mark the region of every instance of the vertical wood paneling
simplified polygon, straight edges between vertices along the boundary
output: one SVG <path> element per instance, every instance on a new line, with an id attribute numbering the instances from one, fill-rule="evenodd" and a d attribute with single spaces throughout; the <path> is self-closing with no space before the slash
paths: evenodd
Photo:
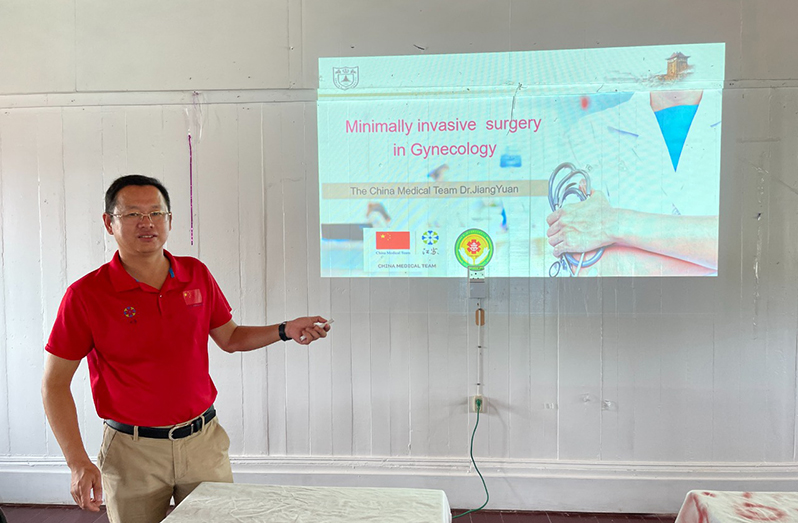
<path id="1" fill-rule="evenodd" d="M 560 301 L 560 323 L 558 332 L 559 362 L 559 446 L 558 459 L 598 459 L 600 452 L 600 418 L 602 333 L 603 317 L 595 312 L 600 311 L 599 303 L 600 285 L 597 281 L 583 281 L 561 280 L 561 288 L 567 289 Z"/>
<path id="2" fill-rule="evenodd" d="M 438 280 L 408 279 L 408 330 L 406 338 L 406 348 L 408 355 L 408 410 L 410 426 L 409 443 L 409 454 L 416 456 L 429 456 L 430 432 L 430 418 L 438 409 L 432 410 L 429 395 L 430 386 L 429 375 L 430 333 L 432 326 L 429 319 L 430 308 L 430 292 L 434 287 Z"/>
<path id="3" fill-rule="evenodd" d="M 493 403 L 495 408 L 490 415 L 484 418 L 487 437 L 483 437 L 481 441 L 484 446 L 475 446 L 487 455 L 505 458 L 509 456 L 510 439 L 512 432 L 510 425 L 511 401 L 510 364 L 510 353 L 509 340 L 511 300 L 509 278 L 488 280 L 490 286 L 486 306 L 486 330 L 484 338 L 486 345 L 483 362 L 485 385 L 484 392 Z M 473 332 L 477 333 L 471 306 L 467 318 Z M 470 379 L 475 382 L 476 367 Z M 474 343 L 470 350 L 475 353 L 477 343 Z"/>
<path id="4" fill-rule="evenodd" d="M 102 133 L 100 138 L 102 149 L 102 178 L 104 191 L 118 177 L 131 173 L 128 169 L 128 136 L 127 113 L 124 107 L 101 108 L 101 115 Z M 111 235 L 103 234 L 104 244 L 104 260 L 109 261 L 117 249 L 116 241 Z"/>
<path id="5" fill-rule="evenodd" d="M 66 220 L 65 235 L 67 280 L 69 284 L 97 268 L 104 262 L 107 250 L 105 245 L 114 245 L 113 238 L 108 239 L 102 222 L 103 198 L 106 187 L 103 177 L 103 117 L 101 108 L 64 108 L 63 114 L 64 184 L 64 199 L 66 203 Z M 72 382 L 72 392 L 76 402 L 83 439 L 89 455 L 95 455 L 102 439 L 101 423 L 96 414 L 89 383 L 87 365 L 84 358 Z"/>
<path id="6" fill-rule="evenodd" d="M 372 326 L 370 313 L 361 311 L 362 302 L 357 302 L 353 298 L 350 333 L 351 339 L 352 410 L 353 455 L 370 456 L 374 454 L 373 430 L 374 424 L 374 388 L 377 378 L 373 373 Z M 362 288 L 370 286 L 367 281 L 352 281 L 353 297 L 362 295 L 362 291 L 355 291 L 358 287 Z"/>
<path id="7" fill-rule="evenodd" d="M 60 109 L 41 110 L 36 116 L 37 122 L 38 161 L 39 167 L 39 213 L 42 298 L 43 321 L 42 328 L 43 339 L 47 338 L 54 322 L 62 296 L 66 287 L 66 246 L 64 233 L 65 223 L 64 180 L 62 126 L 62 113 Z M 47 426 L 47 455 L 60 456 L 60 448 Z"/>
<path id="8" fill-rule="evenodd" d="M 468 387 L 455 388 L 454 369 L 450 357 L 449 346 L 450 323 L 451 319 L 447 313 L 431 308 L 428 315 L 429 321 L 429 361 L 427 370 L 429 378 L 428 404 L 429 414 L 429 435 L 428 452 L 430 456 L 441 457 L 451 455 L 451 449 L 453 444 L 451 426 L 453 417 L 467 418 L 467 410 L 462 400 L 458 401 L 454 396 L 458 391 L 468 395 Z M 461 360 L 465 350 L 457 356 L 457 361 Z M 444 292 L 443 297 L 444 307 L 448 293 Z M 437 301 L 433 296 L 430 300 Z"/>
<path id="9" fill-rule="evenodd" d="M 390 280 L 391 310 L 388 335 L 390 343 L 389 370 L 390 390 L 389 394 L 391 423 L 390 440 L 390 456 L 406 456 L 410 454 L 410 432 L 412 427 L 410 417 L 410 354 L 409 340 L 411 327 L 409 313 L 409 285 L 407 277 Z"/>
<path id="10" fill-rule="evenodd" d="M 267 303 L 267 324 L 279 323 L 288 318 L 286 299 L 287 293 L 285 255 L 282 179 L 286 172 L 287 164 L 283 155 L 282 114 L 283 108 L 276 104 L 263 104 L 262 109 L 262 141 L 265 183 L 266 275 Z M 287 455 L 286 370 L 286 346 L 277 344 L 267 350 L 268 377 L 268 447 L 271 455 Z"/>
<path id="11" fill-rule="evenodd" d="M 533 349 L 530 348 L 531 335 L 530 284 L 528 279 L 513 279 L 508 280 L 508 295 L 507 356 L 508 391 L 507 406 L 508 457 L 528 460 L 533 454 L 533 416 L 538 409 L 534 408 L 530 381 L 531 373 L 530 363 Z"/>
<path id="12" fill-rule="evenodd" d="M 544 280 L 531 280 L 530 288 L 532 319 L 531 335 L 528 346 L 531 356 L 530 384 L 534 417 L 533 430 L 530 437 L 534 458 L 553 458 L 557 456 L 559 429 L 559 384 L 558 375 L 559 357 L 557 332 L 559 323 L 559 318 L 556 312 L 559 308 L 559 282 Z"/>
<path id="13" fill-rule="evenodd" d="M 329 309 L 324 313 L 335 320 L 333 332 L 329 335 L 330 352 L 331 398 L 332 436 L 332 455 L 350 456 L 354 454 L 354 397 L 353 355 L 356 349 L 354 342 L 354 329 L 351 303 L 350 280 L 340 278 L 329 280 Z"/>
<path id="14" fill-rule="evenodd" d="M 215 105 L 204 108 L 208 115 L 208 124 L 204 127 L 202 140 L 197 144 L 198 167 L 195 182 L 195 202 L 197 213 L 199 252 L 200 258 L 208 267 L 220 286 L 233 310 L 233 317 L 239 324 L 241 319 L 242 299 L 240 273 L 240 259 L 242 231 L 239 221 L 239 136 L 237 107 L 233 105 Z M 209 342 L 209 361 L 211 373 L 219 391 L 216 407 L 220 413 L 220 420 L 230 435 L 231 443 L 230 454 L 240 454 L 243 444 L 242 393 L 241 374 L 241 354 L 228 354 L 218 349 L 213 342 Z"/>
<path id="15" fill-rule="evenodd" d="M 162 168 L 161 180 L 169 192 L 172 205 L 172 225 L 167 248 L 173 254 L 198 257 L 199 245 L 196 229 L 192 241 L 192 177 L 191 168 L 192 156 L 189 149 L 188 136 L 191 119 L 189 115 L 198 110 L 193 107 L 169 106 L 160 106 L 161 112 L 162 143 L 156 153 L 161 158 Z M 194 193 L 193 197 L 194 221 L 194 228 L 197 229 L 198 220 L 196 214 L 198 202 Z M 193 174 L 195 187 L 198 165 L 198 158 L 194 153 L 193 162 Z M 198 131 L 192 130 L 193 146 L 198 144 Z"/>
<path id="16" fill-rule="evenodd" d="M 305 108 L 303 104 L 285 104 L 280 113 L 281 151 L 283 170 L 278 188 L 281 194 L 281 204 L 276 208 L 271 209 L 271 214 L 278 212 L 283 216 L 282 240 L 284 245 L 283 262 L 287 269 L 284 276 L 286 284 L 285 302 L 287 315 L 285 319 L 308 315 L 308 284 L 307 259 L 309 252 L 307 241 L 308 217 L 306 192 L 307 188 L 306 173 L 304 167 L 304 136 Z M 286 372 L 287 450 L 290 455 L 306 455 L 310 454 L 310 401 L 309 354 L 314 347 L 300 346 L 288 341 L 286 345 Z"/>
<path id="17" fill-rule="evenodd" d="M 265 272 L 266 248 L 263 158 L 261 124 L 261 104 L 249 104 L 237 107 L 238 128 L 239 198 L 239 217 L 242 239 L 240 250 L 241 308 L 240 317 L 243 325 L 265 325 L 267 308 Z M 268 422 L 267 349 L 249 352 L 242 355 L 241 379 L 243 395 L 242 404 L 243 441 L 242 452 L 248 455 L 260 455 L 268 453 Z"/>
<path id="18" fill-rule="evenodd" d="M 125 109 L 127 167 L 128 173 L 136 173 L 163 179 L 163 165 L 161 152 L 165 139 L 162 122 L 161 106 L 148 106 L 130 107 Z M 174 146 L 179 144 L 169 143 Z"/>
<path id="19" fill-rule="evenodd" d="M 774 435 L 766 441 L 765 456 L 768 461 L 787 461 L 794 459 L 796 416 L 796 396 L 784 392 L 796 390 L 796 334 L 794 330 L 798 313 L 798 281 L 792 276 L 798 268 L 796 222 L 798 215 L 798 174 L 794 168 L 796 156 L 794 146 L 784 142 L 789 140 L 778 139 L 767 143 L 770 185 L 767 200 L 768 211 L 766 219 L 768 240 L 767 259 L 762 261 L 762 269 L 767 285 L 766 320 L 766 348 L 768 394 L 767 399 L 768 416 L 770 421 L 768 429 Z M 770 123 L 769 137 L 795 137 L 798 130 L 798 89 L 773 89 L 770 101 L 769 119 Z"/>
<path id="20" fill-rule="evenodd" d="M 0 279 L 0 394 L 5 400 L 0 403 L 0 442 L 0 455 L 11 455 L 10 444 L 11 421 L 12 417 L 17 415 L 16 411 L 11 412 L 11 406 L 8 400 L 9 387 L 8 378 L 8 343 L 6 333 L 7 316 L 6 311 L 6 300 L 5 277 Z M 5 173 L 2 160 L 4 154 L 3 137 L 4 132 L 2 128 L 9 111 L 1 111 L 0 116 L 0 271 L 5 275 L 6 255 L 4 238 L 5 222 L 4 195 Z"/>
<path id="21" fill-rule="evenodd" d="M 665 432 L 657 436 L 660 441 L 659 453 L 663 456 L 673 456 L 678 461 L 706 461 L 711 455 L 711 442 L 703 436 L 711 432 L 711 419 L 706 413 L 711 412 L 712 368 L 712 329 L 707 327 L 706 317 L 690 315 L 671 315 L 669 319 L 674 328 L 669 328 L 661 340 L 651 341 L 652 347 L 659 355 L 661 398 L 660 424 Z"/>
<path id="22" fill-rule="evenodd" d="M 428 347 L 426 355 L 426 371 L 420 370 L 426 378 L 428 385 L 424 391 L 418 391 L 413 395 L 414 405 L 420 392 L 426 396 L 426 403 L 421 407 L 427 409 L 426 427 L 427 437 L 425 456 L 447 456 L 450 442 L 449 435 L 449 423 L 452 407 L 449 379 L 450 374 L 448 354 L 448 316 L 445 312 L 449 307 L 448 299 L 449 289 L 453 282 L 443 278 L 432 278 L 423 282 L 426 293 L 417 297 L 425 301 L 423 307 L 418 305 L 417 310 L 423 311 L 427 322 L 426 336 Z M 413 406 L 413 417 L 418 415 L 418 409 Z M 414 442 L 414 454 L 421 455 L 421 450 L 415 452 L 416 446 Z M 464 408 L 460 415 L 466 413 Z M 419 414 L 424 415 L 423 411 Z"/>
<path id="23" fill-rule="evenodd" d="M 776 358 L 771 367 L 779 373 L 779 379 L 772 381 L 771 392 L 778 406 L 774 414 L 779 423 L 774 429 L 779 434 L 778 453 L 773 453 L 774 459 L 785 460 L 795 460 L 798 453 L 798 396 L 783 393 L 790 390 L 798 391 L 798 362 L 798 343 L 795 332 L 798 315 L 798 280 L 792 276 L 798 271 L 798 257 L 796 253 L 798 242 L 798 172 L 792 167 L 795 163 L 795 149 L 789 139 L 782 139 L 772 145 L 774 150 L 771 160 L 771 174 L 774 179 L 769 216 L 771 227 L 771 260 L 766 269 L 772 278 L 773 296 L 768 306 L 768 350 L 781 351 L 780 357 Z M 798 137 L 798 89 L 774 90 L 771 111 L 771 136 L 788 137 Z"/>
<path id="24" fill-rule="evenodd" d="M 766 172 L 769 168 L 769 156 L 760 141 L 769 135 L 767 129 L 762 129 L 753 143 L 742 145 L 739 149 L 744 155 L 740 182 L 746 195 L 741 210 L 741 220 L 742 260 L 740 290 L 740 310 L 741 320 L 738 327 L 731 327 L 738 332 L 737 340 L 742 346 L 740 362 L 740 383 L 743 393 L 740 398 L 741 414 L 746 421 L 738 429 L 738 433 L 750 447 L 746 453 L 752 460 L 765 460 L 768 435 L 762 428 L 769 426 L 767 403 L 768 388 L 763 378 L 767 375 L 766 345 L 766 293 L 764 269 L 767 261 L 767 206 L 766 197 L 769 191 L 769 180 Z M 764 111 L 769 105 L 765 93 L 755 95 L 756 105 L 761 103 Z M 755 219 L 761 214 L 765 216 L 765 220 Z"/>
<path id="25" fill-rule="evenodd" d="M 372 327 L 370 321 L 371 300 L 370 295 L 372 280 L 364 278 L 356 278 L 346 280 L 349 290 L 349 309 L 352 313 L 351 318 L 351 354 L 353 437 L 353 454 L 358 455 L 372 456 L 373 450 L 372 432 L 373 422 L 373 398 L 372 387 L 375 379 L 371 372 L 372 366 L 372 352 L 371 347 Z"/>
<path id="26" fill-rule="evenodd" d="M 368 303 L 370 330 L 369 346 L 371 355 L 370 359 L 371 389 L 371 454 L 377 456 L 389 456 L 391 451 L 392 416 L 391 409 L 391 330 L 391 300 L 385 298 L 391 295 L 391 280 L 387 278 L 380 278 L 370 281 Z"/>
<path id="27" fill-rule="evenodd" d="M 307 268 L 307 314 L 331 319 L 331 279 L 320 277 L 320 231 L 318 226 L 320 222 L 318 164 L 318 145 L 316 103 L 303 103 L 302 138 L 303 150 L 301 155 L 305 184 L 304 196 L 306 201 L 307 217 L 307 227 L 304 232 L 307 244 L 307 254 L 305 259 Z M 333 405 L 333 363 L 332 340 L 328 338 L 317 342 L 310 348 L 308 364 L 310 393 L 310 452 L 314 455 L 333 455 L 334 440 L 341 438 L 336 433 L 336 423 Z M 344 423 L 349 417 L 344 412 L 344 419 Z M 345 429 L 345 434 L 351 434 L 350 430 Z"/>
<path id="28" fill-rule="evenodd" d="M 2 206 L 4 213 L 3 251 L 6 255 L 3 274 L 5 282 L 5 303 L 14 305 L 6 308 L 6 341 L 8 376 L 8 405 L 24 405 L 39 396 L 40 382 L 30 378 L 37 375 L 43 364 L 43 354 L 41 340 L 43 336 L 41 263 L 39 209 L 39 178 L 37 120 L 35 111 L 17 111 L 12 113 L 0 114 L 3 149 L 3 172 L 5 176 Z M 10 425 L 10 453 L 25 455 L 40 452 L 47 446 L 43 412 L 39 409 L 29 409 Z"/>
<path id="29" fill-rule="evenodd" d="M 746 92 L 741 90 L 724 92 L 723 123 L 724 147 L 722 155 L 719 242 L 719 280 L 714 293 L 716 297 L 716 311 L 714 323 L 713 370 L 713 459 L 724 461 L 759 460 L 759 454 L 744 433 L 751 433 L 752 427 L 743 400 L 746 395 L 742 381 L 744 347 L 750 342 L 750 336 L 743 334 L 751 320 L 747 305 L 749 301 L 743 291 L 743 278 L 752 268 L 743 258 L 748 256 L 747 238 L 742 233 L 744 220 L 747 228 L 751 224 L 750 214 L 739 212 L 748 196 L 744 176 L 750 167 L 748 158 L 754 148 L 748 144 L 755 136 L 764 136 L 759 122 L 750 122 L 745 115 L 744 104 L 750 111 L 758 113 L 766 110 L 766 94 L 757 90 Z M 735 147 L 725 147 L 726 143 L 735 143 Z"/>
<path id="30" fill-rule="evenodd" d="M 602 351 L 601 371 L 601 382 L 600 411 L 601 428 L 600 439 L 601 443 L 600 456 L 602 460 L 618 460 L 622 456 L 631 455 L 633 450 L 628 423 L 631 419 L 630 398 L 625 393 L 629 386 L 625 381 L 628 374 L 622 366 L 626 359 L 626 354 L 620 350 L 618 339 L 620 322 L 618 315 L 614 313 L 607 297 L 609 293 L 605 291 L 605 313 L 603 317 L 603 329 L 602 333 L 604 344 Z"/>
<path id="31" fill-rule="evenodd" d="M 352 316 L 347 307 L 336 307 L 335 294 L 330 294 L 333 304 L 330 310 L 335 312 L 335 331 L 329 335 L 330 355 L 331 359 L 329 371 L 331 376 L 330 398 L 331 406 L 331 454 L 338 456 L 352 456 L 354 443 L 353 421 L 354 417 L 353 407 L 354 399 L 353 394 L 352 355 L 353 349 L 352 338 Z"/>
<path id="32" fill-rule="evenodd" d="M 385 309 L 389 307 L 388 300 L 384 299 L 390 287 L 390 283 L 386 278 L 372 284 L 372 300 L 373 310 L 369 316 L 370 330 L 370 337 L 369 344 L 371 356 L 370 360 L 371 388 L 371 455 L 378 456 L 391 456 L 391 442 L 394 420 L 391 410 L 392 397 L 391 368 L 391 313 Z"/>
<path id="33" fill-rule="evenodd" d="M 475 344 L 475 333 L 470 330 L 473 323 L 468 304 L 466 285 L 465 280 L 452 282 L 448 287 L 446 319 L 440 318 L 445 337 L 446 359 L 443 367 L 436 370 L 436 374 L 445 373 L 445 382 L 450 387 L 444 392 L 445 398 L 442 404 L 431 406 L 444 416 L 435 422 L 442 424 L 443 433 L 449 438 L 435 446 L 444 449 L 444 456 L 465 456 L 469 454 L 470 442 L 475 416 L 468 413 L 468 409 L 464 399 L 473 394 L 475 370 L 473 360 L 469 361 L 469 351 L 472 355 Z M 485 431 L 479 437 L 484 438 Z"/>

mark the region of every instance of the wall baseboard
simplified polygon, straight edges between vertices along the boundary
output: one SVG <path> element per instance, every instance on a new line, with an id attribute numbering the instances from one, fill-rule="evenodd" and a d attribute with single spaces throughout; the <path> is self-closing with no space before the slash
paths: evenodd
<path id="1" fill-rule="evenodd" d="M 694 489 L 740 491 L 794 491 L 798 475 L 798 463 L 650 463 L 485 459 L 476 461 L 491 493 L 489 509 L 650 513 L 674 513 L 678 511 L 687 492 Z M 484 501 L 484 489 L 468 459 L 369 457 L 358 458 L 233 456 L 231 460 L 236 481 L 242 483 L 333 486 L 360 486 L 443 489 L 452 508 L 474 508 Z M 62 459 L 35 457 L 0 457 L 0 503 L 72 503 L 69 493 L 69 471 Z"/>

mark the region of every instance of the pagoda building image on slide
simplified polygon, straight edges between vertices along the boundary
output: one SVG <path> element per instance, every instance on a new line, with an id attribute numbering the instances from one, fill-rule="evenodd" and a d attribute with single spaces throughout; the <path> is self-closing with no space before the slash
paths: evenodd
<path id="1" fill-rule="evenodd" d="M 674 52 L 667 60 L 667 70 L 666 74 L 656 76 L 660 81 L 669 82 L 679 80 L 690 74 L 692 67 L 688 63 L 689 56 L 687 56 L 680 52 Z"/>

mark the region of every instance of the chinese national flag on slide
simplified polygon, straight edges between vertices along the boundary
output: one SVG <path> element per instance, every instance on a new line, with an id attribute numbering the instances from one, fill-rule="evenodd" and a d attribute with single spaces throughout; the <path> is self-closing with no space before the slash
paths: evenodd
<path id="1" fill-rule="evenodd" d="M 393 249 L 410 249 L 410 235 L 409 231 L 390 231 L 386 232 L 376 232 L 376 249 L 380 250 Z"/>

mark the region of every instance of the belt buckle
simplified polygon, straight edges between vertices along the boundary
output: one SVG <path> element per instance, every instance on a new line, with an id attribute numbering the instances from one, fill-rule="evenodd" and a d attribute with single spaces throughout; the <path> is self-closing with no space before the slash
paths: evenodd
<path id="1" fill-rule="evenodd" d="M 168 439 L 172 441 L 176 441 L 177 438 L 174 437 L 174 431 L 179 428 L 182 428 L 179 426 L 175 426 L 170 429 L 169 430 L 168 435 Z"/>

